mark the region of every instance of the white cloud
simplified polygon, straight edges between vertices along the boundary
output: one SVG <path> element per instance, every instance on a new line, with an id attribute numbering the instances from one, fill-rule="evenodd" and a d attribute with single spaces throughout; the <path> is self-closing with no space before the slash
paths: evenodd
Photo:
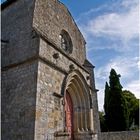
<path id="1" fill-rule="evenodd" d="M 127 84 L 125 88 L 126 90 L 130 90 L 133 94 L 134 93 L 137 98 L 140 99 L 140 84 L 139 80 L 134 80 L 136 81 L 133 81 Z"/>
<path id="2" fill-rule="evenodd" d="M 139 4 L 139 0 L 132 0 L 134 1 L 130 0 L 123 0 L 121 4 L 122 6 L 129 9 L 133 7 L 136 7 L 134 6 Z"/>
<path id="3" fill-rule="evenodd" d="M 104 110 L 103 109 L 104 101 L 104 88 L 103 84 L 101 84 L 98 82 L 96 82 L 96 86 L 99 88 L 96 88 L 100 90 L 97 92 L 98 102 L 98 106 L 100 111 Z"/>
<path id="4" fill-rule="evenodd" d="M 102 16 L 97 17 L 95 20 L 91 20 L 88 24 L 88 32 L 96 36 L 106 36 L 106 35 L 112 38 L 117 37 L 121 38 L 123 40 L 127 41 L 131 39 L 136 38 L 138 35 L 138 6 L 136 6 L 128 12 L 126 13 L 120 13 L 122 14 L 116 13 L 112 13 L 106 14 Z"/>
<path id="5" fill-rule="evenodd" d="M 91 9 L 88 11 L 84 13 L 81 13 L 79 17 L 76 21 L 77 23 L 82 21 L 80 20 L 84 18 L 85 20 L 85 18 L 88 19 L 92 16 L 97 12 L 99 12 L 103 10 L 104 9 L 108 8 L 108 5 L 100 5 L 102 6 L 92 9 Z"/>
<path id="6" fill-rule="evenodd" d="M 119 57 L 121 56 L 117 57 L 114 59 L 110 60 L 110 62 L 105 65 L 101 67 L 96 70 L 96 78 L 99 79 L 107 79 L 108 76 L 111 69 L 112 68 L 114 68 L 115 69 L 117 73 L 122 75 L 122 78 L 128 78 L 126 79 L 132 78 L 135 74 L 134 72 L 138 71 L 138 57 L 133 58 L 129 58 L 129 60 L 128 62 L 128 58 L 124 57 Z"/>
<path id="7" fill-rule="evenodd" d="M 94 38 L 99 38 L 103 39 L 103 38 L 111 42 L 112 41 L 114 41 L 113 43 L 108 46 L 105 45 L 104 47 L 100 45 L 101 46 L 94 46 L 93 49 L 98 49 L 102 48 L 111 49 L 111 48 L 117 50 L 120 46 L 120 45 L 117 44 L 121 42 L 121 48 L 122 52 L 123 51 L 127 48 L 131 49 L 132 45 L 127 45 L 136 41 L 134 40 L 137 39 L 138 39 L 139 31 L 138 32 L 139 26 L 139 7 L 138 0 L 132 0 L 134 1 L 128 0 L 124 0 L 120 2 L 115 2 L 115 5 L 114 3 L 108 7 L 106 5 L 104 6 L 99 7 L 95 10 L 96 9 L 92 9 L 88 12 L 83 14 L 82 18 L 79 23 L 81 30 L 85 37 L 87 41 L 87 45 L 91 45 L 90 46 L 95 43 L 94 40 Z M 104 10 L 106 10 L 102 8 L 109 8 L 112 7 L 116 10 L 113 11 L 112 9 L 110 12 L 105 12 L 101 14 L 103 15 L 93 16 L 92 16 L 94 12 L 102 9 Z M 88 18 L 86 17 L 90 17 L 90 19 L 88 20 L 84 20 Z M 120 9 L 125 9 L 123 10 L 120 13 Z M 116 43 L 115 45 L 115 40 L 116 41 L 119 41 Z M 135 45 L 132 47 L 136 47 Z"/>
<path id="8" fill-rule="evenodd" d="M 105 82 L 107 81 L 103 80 L 102 81 L 102 82 L 96 78 L 95 77 L 96 89 L 100 90 L 97 92 L 98 103 L 98 107 L 101 112 L 103 110 L 104 100 L 104 96 Z"/>
<path id="9" fill-rule="evenodd" d="M 140 70 L 140 59 L 137 64 L 138 64 L 139 72 Z"/>

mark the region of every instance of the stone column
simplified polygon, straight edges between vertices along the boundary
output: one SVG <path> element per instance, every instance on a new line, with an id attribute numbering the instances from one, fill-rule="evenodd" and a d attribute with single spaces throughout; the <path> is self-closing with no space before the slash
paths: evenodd
<path id="1" fill-rule="evenodd" d="M 91 119 L 90 126 L 91 130 L 95 131 L 94 130 L 94 128 L 93 124 L 94 126 L 93 121 L 93 109 L 90 109 L 90 115 Z"/>

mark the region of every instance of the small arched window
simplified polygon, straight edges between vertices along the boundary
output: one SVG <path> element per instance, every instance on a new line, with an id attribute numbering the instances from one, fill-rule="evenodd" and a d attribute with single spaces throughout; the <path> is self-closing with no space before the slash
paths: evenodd
<path id="1" fill-rule="evenodd" d="M 71 54 L 72 52 L 72 50 L 73 48 L 71 39 L 68 33 L 69 32 L 67 32 L 64 30 L 62 30 L 60 35 L 59 36 L 61 44 L 61 48 L 67 53 Z"/>

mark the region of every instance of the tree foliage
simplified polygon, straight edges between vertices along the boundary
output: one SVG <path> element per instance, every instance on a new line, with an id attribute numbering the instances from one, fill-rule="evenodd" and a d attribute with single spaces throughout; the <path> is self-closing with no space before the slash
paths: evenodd
<path id="1" fill-rule="evenodd" d="M 139 99 L 137 99 L 133 93 L 127 90 L 122 91 L 122 87 L 120 83 L 120 75 L 118 75 L 114 69 L 111 69 L 109 79 L 109 85 L 106 81 L 105 87 L 105 91 L 104 106 L 104 111 L 106 112 L 99 112 L 100 122 L 101 130 L 102 132 L 111 131 L 116 131 L 133 130 L 138 130 L 139 128 Z"/>
<path id="2" fill-rule="evenodd" d="M 103 111 L 99 111 L 99 115 L 100 123 L 101 132 L 106 132 L 108 130 L 107 127 L 106 120 L 105 119 L 105 115 Z"/>
<path id="3" fill-rule="evenodd" d="M 123 95 L 126 100 L 127 105 L 128 109 L 129 117 L 129 128 L 130 130 L 137 129 L 138 129 L 139 123 L 139 101 L 132 92 L 128 91 L 129 90 L 124 90 L 123 93 Z"/>
<path id="4" fill-rule="evenodd" d="M 104 106 L 105 114 L 105 119 L 107 126 L 108 131 L 123 131 L 128 129 L 128 124 L 129 120 L 128 119 L 129 117 L 127 105 L 126 101 L 122 93 L 122 86 L 121 86 L 119 78 L 120 78 L 120 74 L 119 76 L 114 69 L 111 69 L 109 79 L 109 85 L 106 81 L 105 92 L 105 102 Z"/>
<path id="5" fill-rule="evenodd" d="M 108 108 L 110 96 L 110 88 L 107 82 L 106 81 L 105 90 L 105 95 L 104 104 L 104 108 L 105 112 L 108 112 Z"/>

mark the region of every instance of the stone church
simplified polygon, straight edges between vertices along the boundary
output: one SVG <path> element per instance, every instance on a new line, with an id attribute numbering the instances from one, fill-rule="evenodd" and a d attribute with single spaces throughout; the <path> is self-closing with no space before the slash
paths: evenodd
<path id="1" fill-rule="evenodd" d="M 99 140 L 98 134 L 100 133 L 97 99 L 97 91 L 95 87 L 94 74 L 94 66 L 86 59 L 86 43 L 84 38 L 67 8 L 59 0 L 8 0 L 1 5 L 2 27 L 1 46 L 2 44 L 1 56 L 2 60 L 1 64 L 2 68 L 1 76 L 2 84 L 2 92 L 1 96 L 2 100 L 2 123 L 1 121 L 2 130 L 1 135 L 3 140 Z"/>

